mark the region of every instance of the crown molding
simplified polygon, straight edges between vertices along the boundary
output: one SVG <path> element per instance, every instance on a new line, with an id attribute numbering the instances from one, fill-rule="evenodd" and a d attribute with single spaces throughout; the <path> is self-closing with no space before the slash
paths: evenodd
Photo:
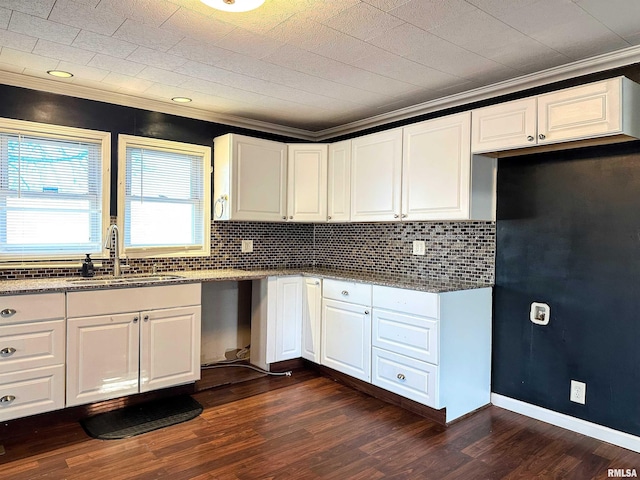
<path id="1" fill-rule="evenodd" d="M 640 62 L 640 46 L 633 46 L 615 52 L 604 54 L 526 75 L 430 101 L 350 123 L 315 132 L 315 140 L 324 140 L 354 133 L 367 129 L 410 118 L 472 103 L 553 83 L 581 76 L 621 67 Z"/>
<path id="2" fill-rule="evenodd" d="M 106 91 L 75 84 L 9 72 L 0 72 L 0 83 L 42 91 L 153 111 L 212 122 L 310 141 L 322 141 L 403 120 L 419 116 L 545 85 L 552 83 L 616 68 L 640 62 L 640 46 L 633 46 L 615 52 L 604 54 L 526 75 L 434 100 L 327 129 L 316 131 L 303 129 L 195 108 L 183 105 L 177 105 L 127 94 Z"/>
<path id="3" fill-rule="evenodd" d="M 9 72 L 0 72 L 0 83 L 13 86 L 102 102 L 152 111 L 212 122 L 269 133 L 308 140 L 313 140 L 317 137 L 313 132 L 306 130 L 232 115 L 222 114 L 207 110 L 190 107 L 186 105 L 178 105 L 116 92 L 111 92 L 75 84 Z"/>

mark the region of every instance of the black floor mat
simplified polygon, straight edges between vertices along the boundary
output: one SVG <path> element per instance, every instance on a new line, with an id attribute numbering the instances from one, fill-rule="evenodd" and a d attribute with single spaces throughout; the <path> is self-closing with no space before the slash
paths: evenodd
<path id="1" fill-rule="evenodd" d="M 94 438 L 108 440 L 123 439 L 187 421 L 197 417 L 203 411 L 203 407 L 189 395 L 166 398 L 128 407 L 96 415 L 80 421 L 87 434 Z"/>

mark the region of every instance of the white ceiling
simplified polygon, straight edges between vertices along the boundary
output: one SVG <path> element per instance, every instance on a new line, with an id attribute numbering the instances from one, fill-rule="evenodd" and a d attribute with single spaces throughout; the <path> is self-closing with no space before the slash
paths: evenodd
<path id="1" fill-rule="evenodd" d="M 120 98 L 141 99 L 170 104 L 172 96 L 191 96 L 193 103 L 180 107 L 186 116 L 195 111 L 289 127 L 312 134 L 427 102 L 596 56 L 640 45 L 640 0 L 267 0 L 260 9 L 246 13 L 222 13 L 194 0 L 0 0 L 0 72 L 7 72 L 13 84 L 43 79 L 38 85 L 53 92 L 64 82 L 66 91 L 87 97 L 90 90 Z M 52 68 L 73 72 L 73 79 L 56 80 L 45 73 Z"/>

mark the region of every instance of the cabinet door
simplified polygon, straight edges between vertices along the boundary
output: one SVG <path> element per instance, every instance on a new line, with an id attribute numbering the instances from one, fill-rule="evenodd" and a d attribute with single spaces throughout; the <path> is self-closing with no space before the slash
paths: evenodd
<path id="1" fill-rule="evenodd" d="M 140 343 L 140 392 L 143 392 L 196 381 L 200 378 L 200 352 L 201 310 L 200 306 L 187 307 L 141 312 Z"/>
<path id="2" fill-rule="evenodd" d="M 350 192 L 351 162 L 351 140 L 339 142 L 329 145 L 328 164 L 328 210 L 327 221 L 332 222 L 348 222 L 350 219 Z"/>
<path id="3" fill-rule="evenodd" d="M 327 211 L 327 162 L 328 146 L 324 144 L 296 144 L 288 146 L 288 161 L 287 207 L 288 221 L 301 222 L 326 221 Z"/>
<path id="4" fill-rule="evenodd" d="M 232 170 L 231 174 L 232 192 L 232 206 L 231 219 L 236 220 L 261 221 L 283 221 L 286 215 L 286 180 L 287 152 L 285 144 L 254 138 L 234 135 L 233 139 Z"/>
<path id="5" fill-rule="evenodd" d="M 269 319 L 273 333 L 275 347 L 272 358 L 268 359 L 268 363 L 277 362 L 301 357 L 303 302 L 303 290 L 304 284 L 303 277 L 281 277 L 276 280 L 276 312 L 275 317 Z"/>
<path id="6" fill-rule="evenodd" d="M 64 365 L 49 366 L 0 374 L 0 397 L 2 401 L 0 405 L 0 422 L 4 421 L 54 410 L 64 408 L 65 386 Z"/>
<path id="7" fill-rule="evenodd" d="M 470 210 L 469 201 L 470 191 L 471 158 L 470 149 L 470 112 L 462 113 L 420 123 L 404 128 L 404 137 L 402 197 L 402 216 L 404 220 L 468 219 Z"/>
<path id="8" fill-rule="evenodd" d="M 472 111 L 472 153 L 490 152 L 525 147 L 536 145 L 537 131 L 537 110 L 536 97 L 498 104 Z"/>
<path id="9" fill-rule="evenodd" d="M 351 221 L 388 221 L 400 218 L 401 185 L 402 177 L 402 129 L 394 129 L 352 139 L 351 172 Z"/>
<path id="10" fill-rule="evenodd" d="M 538 143 L 542 144 L 581 139 L 617 133 L 621 131 L 621 78 L 617 78 L 609 80 L 572 88 L 544 95 L 538 96 Z"/>
<path id="11" fill-rule="evenodd" d="M 371 321 L 369 307 L 341 302 L 333 300 L 323 299 L 321 350 L 322 364 L 341 372 L 347 374 L 364 381 L 370 381 L 371 371 Z"/>
<path id="12" fill-rule="evenodd" d="M 317 363 L 321 362 L 320 353 L 321 320 L 322 310 L 321 304 L 322 298 L 322 290 L 320 278 L 304 278 L 305 288 L 303 299 L 302 324 L 302 347 L 301 357 Z"/>
<path id="13" fill-rule="evenodd" d="M 79 405 L 122 396 L 138 393 L 139 337 L 139 313 L 134 313 L 67 319 L 67 406 Z"/>

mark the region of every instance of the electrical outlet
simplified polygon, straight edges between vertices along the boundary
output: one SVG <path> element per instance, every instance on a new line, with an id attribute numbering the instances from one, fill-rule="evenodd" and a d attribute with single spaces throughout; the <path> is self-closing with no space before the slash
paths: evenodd
<path id="1" fill-rule="evenodd" d="M 426 246 L 425 241 L 415 240 L 413 242 L 413 255 L 425 255 L 426 251 Z"/>
<path id="2" fill-rule="evenodd" d="M 243 253 L 252 253 L 253 251 L 253 240 L 242 240 L 241 251 Z"/>
<path id="3" fill-rule="evenodd" d="M 571 401 L 585 405 L 586 401 L 586 384 L 582 382 L 571 380 L 570 389 L 571 387 L 570 396 L 570 401 Z"/>

